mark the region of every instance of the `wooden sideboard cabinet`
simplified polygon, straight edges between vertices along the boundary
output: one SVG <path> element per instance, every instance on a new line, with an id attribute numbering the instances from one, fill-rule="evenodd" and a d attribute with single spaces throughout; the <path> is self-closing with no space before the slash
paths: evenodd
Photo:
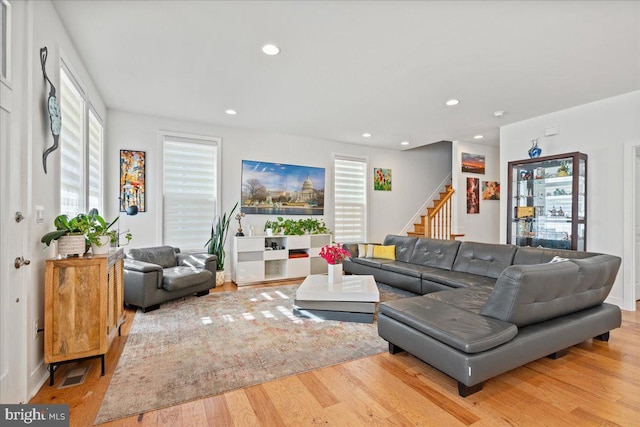
<path id="1" fill-rule="evenodd" d="M 104 375 L 105 356 L 113 339 L 124 321 L 123 276 L 123 248 L 112 249 L 108 254 L 89 257 L 57 258 L 46 260 L 45 267 L 45 292 L 44 359 L 50 373 L 50 385 L 53 385 L 55 369 L 57 365 L 80 359 L 100 357 L 102 365 L 102 375 Z"/>

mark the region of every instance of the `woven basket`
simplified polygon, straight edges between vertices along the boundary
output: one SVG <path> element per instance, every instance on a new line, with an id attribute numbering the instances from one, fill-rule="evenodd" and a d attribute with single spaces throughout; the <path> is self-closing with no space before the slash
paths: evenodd
<path id="1" fill-rule="evenodd" d="M 69 235 L 60 237 L 57 241 L 58 254 L 63 256 L 80 255 L 84 255 L 86 248 L 85 237 L 81 233 L 80 235 Z"/>

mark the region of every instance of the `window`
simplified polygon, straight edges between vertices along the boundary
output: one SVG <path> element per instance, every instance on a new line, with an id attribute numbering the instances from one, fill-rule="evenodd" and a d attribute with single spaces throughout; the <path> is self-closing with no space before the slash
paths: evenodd
<path id="1" fill-rule="evenodd" d="M 60 136 L 61 171 L 60 186 L 61 190 L 60 199 L 60 210 L 62 214 L 74 216 L 85 210 L 84 183 L 84 128 L 85 106 L 84 94 L 65 68 L 61 66 L 60 103 L 62 126 Z"/>
<path id="2" fill-rule="evenodd" d="M 203 249 L 210 235 L 212 222 L 218 210 L 219 190 L 219 139 L 194 136 L 163 134 L 163 244 L 178 247 L 182 250 Z"/>
<path id="3" fill-rule="evenodd" d="M 89 109 L 88 122 L 88 192 L 89 208 L 95 208 L 102 212 L 102 170 L 103 128 L 102 122 L 94 112 L 93 109 Z"/>
<path id="4" fill-rule="evenodd" d="M 9 47 L 10 49 L 9 39 L 11 32 L 11 18 L 10 11 L 11 13 L 10 5 L 7 0 L 0 0 L 0 77 L 9 80 L 9 73 L 10 69 L 9 64 L 10 54 Z"/>
<path id="5" fill-rule="evenodd" d="M 62 60 L 62 65 L 60 69 L 60 89 L 59 94 L 62 125 L 59 142 L 61 159 L 60 174 L 60 213 L 72 216 L 85 212 L 92 208 L 102 211 L 103 197 L 103 160 L 102 156 L 104 135 L 103 124 L 101 119 L 87 100 L 87 94 Z"/>
<path id="6" fill-rule="evenodd" d="M 334 235 L 335 241 L 340 243 L 351 242 L 365 242 L 367 235 L 367 199 L 366 195 L 367 169 L 367 159 L 334 156 L 334 198 L 335 214 Z"/>

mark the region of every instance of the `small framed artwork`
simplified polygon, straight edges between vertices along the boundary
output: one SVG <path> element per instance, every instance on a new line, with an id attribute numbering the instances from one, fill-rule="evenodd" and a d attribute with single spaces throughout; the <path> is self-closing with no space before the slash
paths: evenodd
<path id="1" fill-rule="evenodd" d="M 462 152 L 461 155 L 461 162 L 462 166 L 461 168 L 462 172 L 471 173 L 481 174 L 485 174 L 485 156 L 483 155 L 466 153 Z"/>
<path id="2" fill-rule="evenodd" d="M 125 212 L 131 206 L 137 206 L 139 212 L 146 212 L 145 193 L 145 178 L 146 154 L 144 151 L 124 150 L 120 150 L 120 212 Z"/>
<path id="3" fill-rule="evenodd" d="M 477 214 L 480 212 L 479 195 L 479 178 L 473 178 L 469 177 L 466 179 L 467 183 L 467 190 L 466 194 L 467 198 L 467 214 Z"/>
<path id="4" fill-rule="evenodd" d="M 392 191 L 392 176 L 391 169 L 379 168 L 374 168 L 374 190 L 379 191 Z"/>
<path id="5" fill-rule="evenodd" d="M 500 183 L 493 181 L 482 181 L 482 200 L 500 200 Z"/>

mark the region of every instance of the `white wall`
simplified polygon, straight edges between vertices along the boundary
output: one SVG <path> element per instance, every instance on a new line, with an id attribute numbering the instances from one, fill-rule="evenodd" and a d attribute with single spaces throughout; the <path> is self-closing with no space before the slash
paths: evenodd
<path id="1" fill-rule="evenodd" d="M 542 137 L 539 143 L 543 156 L 579 151 L 588 154 L 587 201 L 587 250 L 623 256 L 623 245 L 625 233 L 632 233 L 623 227 L 623 163 L 624 158 L 623 147 L 627 144 L 640 141 L 640 90 L 502 127 L 500 133 L 501 182 L 507 183 L 507 162 L 526 158 L 532 139 Z M 608 300 L 623 307 L 623 276 L 620 272 Z M 501 201 L 500 220 L 500 230 L 506 230 L 506 216 L 507 202 L 503 197 Z M 544 138 L 544 130 L 553 127 L 558 129 L 558 135 Z M 624 307 L 629 308 L 634 302 L 626 301 Z M 623 259 L 622 273 L 626 263 L 634 261 Z M 506 242 L 506 235 L 502 232 L 501 242 Z"/>
<path id="2" fill-rule="evenodd" d="M 333 230 L 332 154 L 363 156 L 369 158 L 369 241 L 381 242 L 387 234 L 399 232 L 449 172 L 451 161 L 450 144 L 436 144 L 428 148 L 403 152 L 308 138 L 166 119 L 109 110 L 106 162 L 107 171 L 106 206 L 109 217 L 117 215 L 117 205 L 119 174 L 119 149 L 143 150 L 147 153 L 146 188 L 148 211 L 131 217 L 121 216 L 121 229 L 130 228 L 133 233 L 132 247 L 142 247 L 161 244 L 162 196 L 160 155 L 161 151 L 160 130 L 222 137 L 222 210 L 228 212 L 240 198 L 241 178 L 241 163 L 243 159 L 321 167 L 326 168 L 325 197 L 325 223 Z M 372 191 L 372 172 L 374 167 L 392 168 L 393 192 Z M 262 233 L 265 220 L 272 218 L 266 215 L 248 215 L 243 222 L 243 228 L 247 231 L 252 224 L 257 232 Z M 203 246 L 209 236 L 203 235 Z"/>
<path id="3" fill-rule="evenodd" d="M 47 159 L 48 173 L 44 173 L 42 162 L 42 152 L 53 143 L 46 106 L 50 87 L 43 78 L 39 56 L 40 47 L 48 47 L 47 74 L 60 94 L 60 56 L 64 58 L 79 80 L 99 115 L 106 121 L 106 107 L 65 31 L 55 10 L 49 1 L 24 2 L 24 15 L 13 24 L 24 38 L 23 49 L 14 51 L 14 60 L 21 64 L 25 83 L 15 88 L 16 111 L 20 111 L 23 117 L 20 131 L 27 146 L 27 159 L 22 171 L 25 181 L 26 203 L 22 210 L 26 218 L 25 236 L 27 243 L 24 257 L 31 260 L 27 275 L 27 364 L 26 370 L 28 377 L 27 389 L 31 396 L 39 389 L 47 374 L 43 364 L 43 336 L 34 337 L 32 325 L 37 321 L 41 328 L 44 323 L 44 260 L 56 255 L 52 248 L 44 249 L 40 241 L 42 235 L 53 229 L 53 220 L 59 213 L 59 189 L 60 150 L 54 151 Z M 44 206 L 45 219 L 43 223 L 35 223 L 35 205 Z"/>
<path id="4" fill-rule="evenodd" d="M 460 141 L 454 141 L 452 148 L 452 180 L 454 191 L 454 217 L 455 233 L 465 234 L 457 240 L 491 243 L 498 243 L 500 238 L 500 216 L 501 202 L 496 200 L 482 200 L 482 181 L 500 181 L 501 187 L 501 196 L 506 195 L 506 189 L 500 179 L 500 154 L 499 147 Z M 466 207 L 466 181 L 468 177 L 478 178 L 480 182 L 480 209 L 478 214 L 467 214 Z M 461 156 L 464 153 L 485 155 L 485 174 L 462 173 L 461 168 Z"/>

